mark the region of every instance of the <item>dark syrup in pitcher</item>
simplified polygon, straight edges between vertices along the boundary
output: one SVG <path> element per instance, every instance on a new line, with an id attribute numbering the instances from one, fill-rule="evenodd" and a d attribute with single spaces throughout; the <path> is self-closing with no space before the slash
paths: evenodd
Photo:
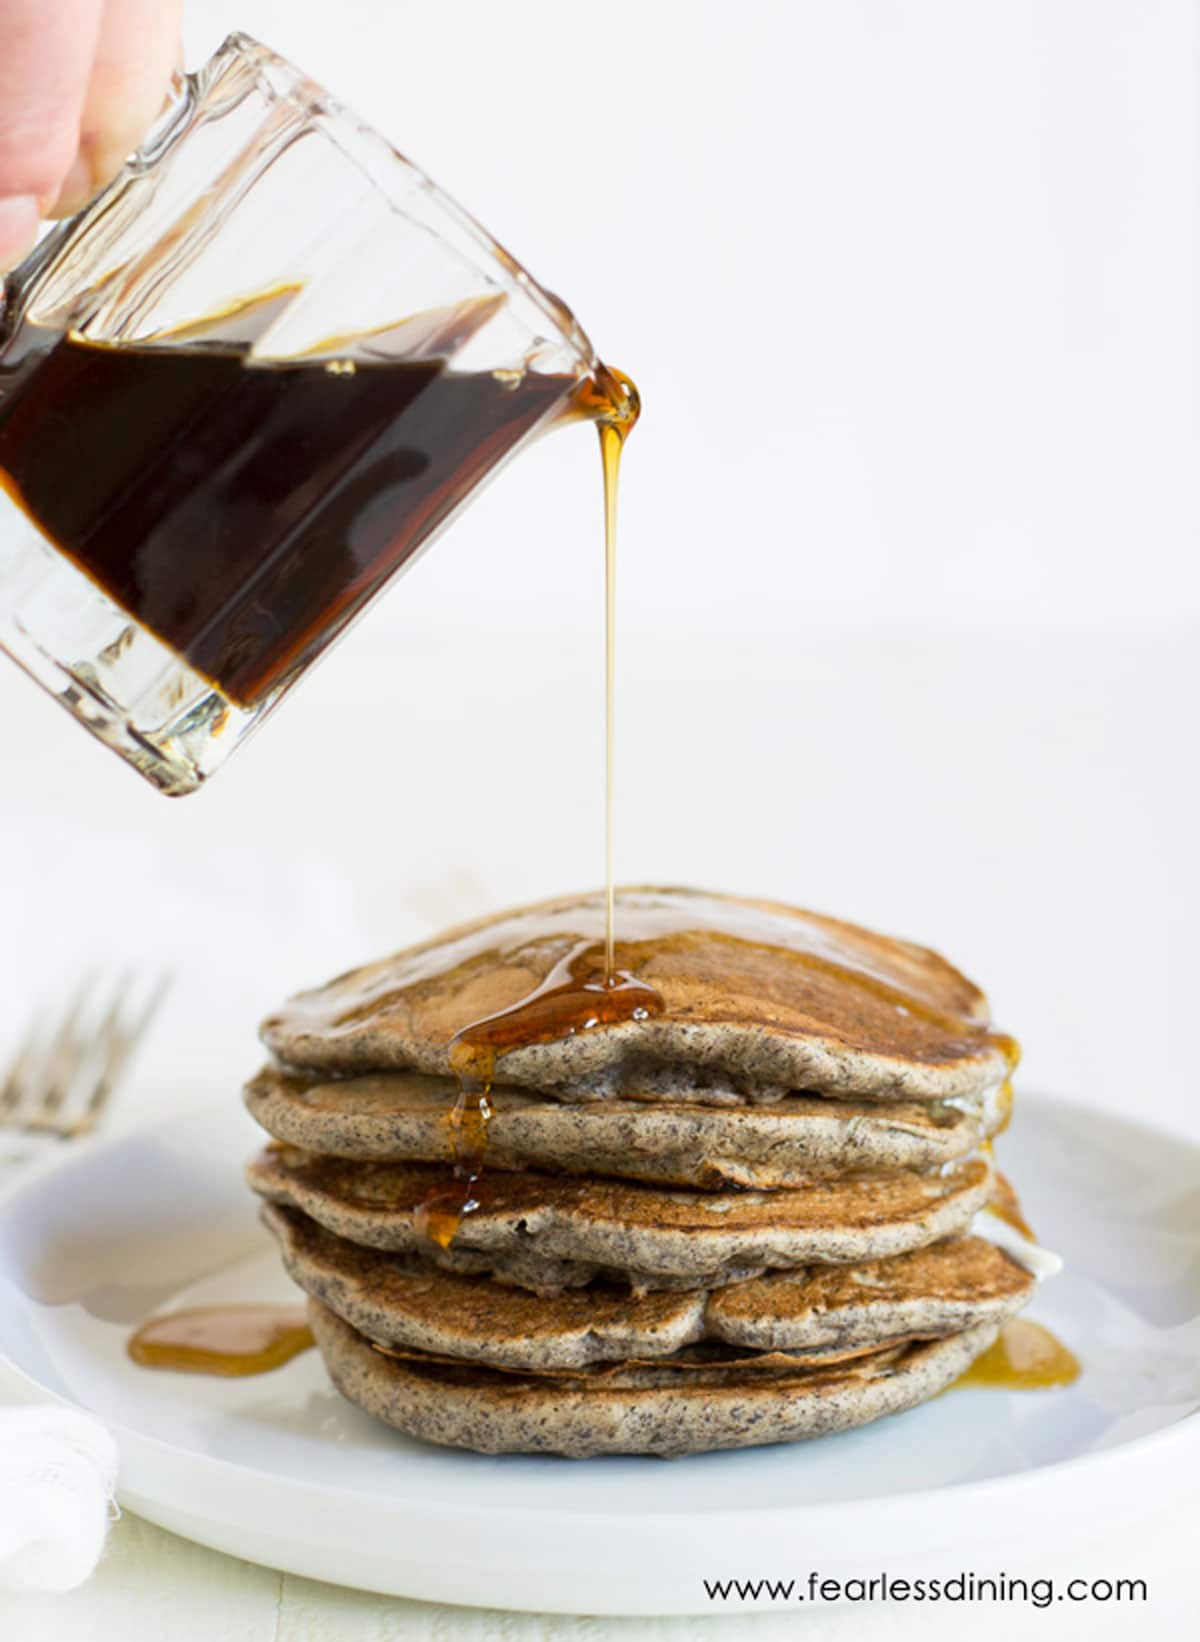
<path id="1" fill-rule="evenodd" d="M 569 376 L 528 371 L 459 372 L 439 357 L 402 356 L 412 324 L 295 359 L 261 362 L 249 353 L 292 293 L 268 293 L 212 320 L 143 344 L 102 344 L 27 323 L 9 342 L 0 372 L 0 484 L 48 539 L 113 601 L 240 707 L 252 707 L 309 663 L 447 518 L 478 482 L 539 424 L 577 415 L 600 419 L 621 409 L 606 399 L 606 384 L 623 396 L 624 384 L 602 368 L 581 390 Z M 483 299 L 449 312 L 438 341 L 448 354 L 494 313 L 497 299 Z"/>

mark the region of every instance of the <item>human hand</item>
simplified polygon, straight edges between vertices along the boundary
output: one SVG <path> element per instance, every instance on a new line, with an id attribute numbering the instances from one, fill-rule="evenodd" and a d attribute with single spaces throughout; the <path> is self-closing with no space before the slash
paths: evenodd
<path id="1" fill-rule="evenodd" d="M 0 0 L 0 268 L 13 265 L 32 246 L 42 216 L 67 215 L 81 207 L 116 171 L 159 114 L 180 56 L 180 0 Z"/>

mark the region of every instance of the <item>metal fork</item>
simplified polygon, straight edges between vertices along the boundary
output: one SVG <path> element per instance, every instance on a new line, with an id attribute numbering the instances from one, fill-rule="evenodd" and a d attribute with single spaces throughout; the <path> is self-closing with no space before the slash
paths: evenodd
<path id="1" fill-rule="evenodd" d="M 35 1015 L 15 1058 L 0 1081 L 0 1131 L 18 1131 L 27 1137 L 48 1136 L 66 1141 L 84 1137 L 96 1127 L 138 1044 L 142 1040 L 170 985 L 170 975 L 160 975 L 138 1003 L 139 988 L 131 974 L 124 974 L 107 996 L 94 973 L 83 977 L 62 1014 L 49 1026 L 45 1015 Z M 4 1162 L 23 1161 L 26 1154 L 16 1153 L 0 1159 Z"/>

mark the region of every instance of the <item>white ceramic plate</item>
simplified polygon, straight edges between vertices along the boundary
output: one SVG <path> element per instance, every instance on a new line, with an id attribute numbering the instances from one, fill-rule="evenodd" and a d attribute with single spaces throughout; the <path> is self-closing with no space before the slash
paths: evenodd
<path id="1" fill-rule="evenodd" d="M 809 1444 L 676 1460 L 488 1458 L 414 1444 L 357 1412 L 332 1389 L 314 1352 L 267 1376 L 232 1382 L 141 1370 L 124 1355 L 128 1331 L 150 1312 L 180 1304 L 292 1297 L 239 1173 L 258 1135 L 241 1111 L 222 1107 L 94 1147 L 11 1191 L 0 1203 L 0 1351 L 38 1387 L 95 1411 L 119 1432 L 123 1503 L 155 1522 L 218 1549 L 315 1578 L 440 1601 L 563 1613 L 712 1613 L 702 1579 L 1012 1571 L 1033 1548 L 1061 1547 L 1170 1499 L 1194 1478 L 1200 1444 L 1200 1149 L 1169 1135 L 1073 1106 L 1025 1099 L 1001 1151 L 1042 1240 L 1065 1255 L 1068 1271 L 1041 1289 L 1031 1310 L 1080 1354 L 1086 1370 L 1074 1388 L 1021 1394 L 965 1388 L 865 1429 Z"/>

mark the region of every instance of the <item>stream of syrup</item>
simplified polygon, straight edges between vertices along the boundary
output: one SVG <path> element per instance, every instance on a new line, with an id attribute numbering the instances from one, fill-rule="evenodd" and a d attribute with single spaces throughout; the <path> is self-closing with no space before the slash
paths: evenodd
<path id="1" fill-rule="evenodd" d="M 622 372 L 601 364 L 576 395 L 572 414 L 586 416 L 595 422 L 599 437 L 602 468 L 604 505 L 605 639 L 605 764 L 604 768 L 605 972 L 611 975 L 614 969 L 615 912 L 614 849 L 615 649 L 618 497 L 621 459 L 626 441 L 641 414 L 640 394 L 631 379 Z"/>
<path id="2" fill-rule="evenodd" d="M 663 1002 L 654 988 L 615 968 L 614 799 L 616 572 L 618 496 L 621 458 L 627 437 L 640 415 L 640 398 L 632 380 L 602 364 L 576 396 L 568 415 L 592 419 L 598 429 L 603 478 L 605 553 L 604 943 L 601 953 L 591 941 L 582 943 L 531 993 L 510 1009 L 476 1022 L 456 1034 L 450 1046 L 450 1065 L 458 1083 L 458 1098 L 447 1119 L 453 1176 L 431 1189 L 416 1210 L 417 1233 L 448 1249 L 464 1218 L 484 1201 L 483 1172 L 492 1107 L 490 1097 L 496 1061 L 505 1050 L 563 1038 L 598 1026 L 643 1019 L 661 1009 Z"/>
<path id="3" fill-rule="evenodd" d="M 618 421 L 610 419 L 598 423 L 604 483 L 605 555 L 605 964 L 606 977 L 614 973 L 615 905 L 613 840 L 614 833 L 615 662 L 617 515 L 620 461 L 626 437 L 634 424 L 640 405 L 633 383 L 623 376 L 620 381 L 627 385 L 634 408 L 632 417 Z"/>

